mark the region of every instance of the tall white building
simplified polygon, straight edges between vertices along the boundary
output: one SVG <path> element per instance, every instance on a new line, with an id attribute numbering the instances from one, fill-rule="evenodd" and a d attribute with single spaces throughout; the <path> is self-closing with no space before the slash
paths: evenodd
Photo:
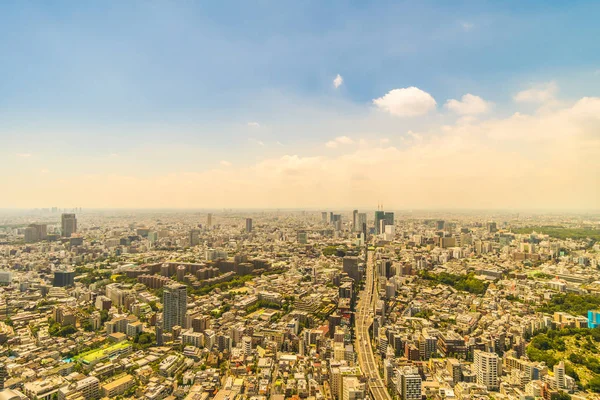
<path id="1" fill-rule="evenodd" d="M 553 369 L 555 382 L 555 388 L 560 390 L 564 390 L 567 389 L 567 382 L 565 370 L 565 366 L 564 361 L 560 361 L 559 363 L 555 365 Z"/>
<path id="2" fill-rule="evenodd" d="M 476 350 L 474 354 L 474 366 L 478 384 L 484 385 L 489 390 L 497 390 L 499 386 L 498 378 L 499 374 L 499 359 L 498 354 Z"/>

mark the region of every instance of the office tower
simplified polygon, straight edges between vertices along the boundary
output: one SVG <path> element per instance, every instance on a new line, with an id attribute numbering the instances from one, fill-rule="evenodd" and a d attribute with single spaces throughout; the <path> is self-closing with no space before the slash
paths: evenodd
<path id="1" fill-rule="evenodd" d="M 497 390 L 499 386 L 498 383 L 498 369 L 499 359 L 497 354 L 479 350 L 475 350 L 474 355 L 474 366 L 478 384 L 484 385 L 489 390 Z"/>
<path id="2" fill-rule="evenodd" d="M 61 217 L 61 232 L 63 237 L 70 237 L 72 234 L 77 232 L 77 222 L 76 215 L 71 213 L 64 213 Z"/>
<path id="3" fill-rule="evenodd" d="M 394 220 L 394 213 L 392 212 L 386 212 L 384 213 L 384 217 L 385 225 L 387 226 L 389 225 L 394 226 L 395 221 Z"/>
<path id="4" fill-rule="evenodd" d="M 381 229 L 381 221 L 383 221 L 385 217 L 385 212 L 383 211 L 376 211 L 375 214 L 375 233 L 378 234 L 382 233 L 380 229 Z"/>
<path id="5" fill-rule="evenodd" d="M 193 229 L 190 231 L 189 238 L 189 244 L 191 248 L 200 244 L 200 235 L 201 231 L 198 229 Z"/>
<path id="6" fill-rule="evenodd" d="M 251 218 L 246 218 L 246 232 L 249 233 L 252 231 L 252 224 L 253 222 Z"/>
<path id="7" fill-rule="evenodd" d="M 321 212 L 321 218 L 323 223 L 327 223 L 327 212 Z"/>
<path id="8" fill-rule="evenodd" d="M 342 224 L 341 215 L 337 214 L 335 214 L 333 223 L 334 225 L 334 229 L 337 231 L 341 231 L 342 229 Z"/>
<path id="9" fill-rule="evenodd" d="M 332 223 L 334 218 L 334 214 L 335 213 L 331 212 L 329 214 L 329 223 Z"/>
<path id="10" fill-rule="evenodd" d="M 42 241 L 47 239 L 47 224 L 41 224 L 33 223 L 28 226 L 25 231 L 25 242 L 33 242 Z"/>
<path id="11" fill-rule="evenodd" d="M 354 283 L 357 284 L 360 280 L 361 276 L 359 270 L 359 261 L 357 257 L 345 256 L 343 259 L 343 270 L 350 278 L 354 279 Z"/>
<path id="12" fill-rule="evenodd" d="M 495 222 L 489 222 L 487 225 L 487 226 L 489 233 L 493 233 L 497 232 L 497 223 Z"/>
<path id="13" fill-rule="evenodd" d="M 187 307 L 187 290 L 185 285 L 179 284 L 172 284 L 164 287 L 163 298 L 163 323 L 164 331 L 171 332 L 173 327 L 176 326 L 185 327 L 185 318 Z"/>
<path id="14" fill-rule="evenodd" d="M 208 213 L 207 216 L 207 229 L 211 229 L 212 227 L 212 213 Z"/>
<path id="15" fill-rule="evenodd" d="M 367 213 L 359 213 L 357 217 L 358 221 L 358 227 L 357 231 L 360 232 L 364 232 L 366 236 Z"/>
<path id="16" fill-rule="evenodd" d="M 444 230 L 445 225 L 445 221 L 443 220 L 439 220 L 437 221 L 436 222 L 436 230 Z"/>
<path id="17" fill-rule="evenodd" d="M 358 210 L 353 210 L 353 222 L 352 229 L 355 233 L 356 232 L 360 230 L 359 226 L 358 217 Z"/>
<path id="18" fill-rule="evenodd" d="M 75 271 L 55 271 L 54 273 L 53 286 L 56 287 L 62 287 L 73 286 L 74 284 Z"/>

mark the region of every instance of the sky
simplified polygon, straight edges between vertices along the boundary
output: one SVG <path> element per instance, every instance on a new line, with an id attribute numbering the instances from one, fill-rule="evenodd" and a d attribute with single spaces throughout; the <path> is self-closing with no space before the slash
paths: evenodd
<path id="1" fill-rule="evenodd" d="M 482 209 L 599 210 L 600 206 L 600 35 L 599 1 L 372 1 L 109 1 L 56 1 L 10 0 L 0 3 L 0 158 L 2 162 L 0 208 L 65 207 L 106 208 L 375 208 L 379 202 L 389 209 Z"/>

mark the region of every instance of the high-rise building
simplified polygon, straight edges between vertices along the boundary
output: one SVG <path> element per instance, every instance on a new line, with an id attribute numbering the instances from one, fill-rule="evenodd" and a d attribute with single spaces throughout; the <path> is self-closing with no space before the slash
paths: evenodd
<path id="1" fill-rule="evenodd" d="M 402 400 L 420 400 L 422 397 L 421 390 L 422 383 L 422 379 L 418 372 L 416 368 L 409 367 L 405 367 L 398 371 L 397 388 Z"/>
<path id="2" fill-rule="evenodd" d="M 190 247 L 192 247 L 196 246 L 200 244 L 200 235 L 201 231 L 198 229 L 192 229 L 191 231 L 190 229 L 189 240 Z"/>
<path id="3" fill-rule="evenodd" d="M 381 230 L 381 221 L 383 221 L 385 217 L 385 212 L 383 211 L 375 211 L 375 233 L 378 234 L 382 233 Z"/>
<path id="4" fill-rule="evenodd" d="M 367 214 L 365 213 L 359 213 L 358 216 L 358 230 L 359 232 L 363 232 L 365 235 L 366 237 L 366 230 L 367 218 Z"/>
<path id="5" fill-rule="evenodd" d="M 72 234 L 77 232 L 77 222 L 76 215 L 71 213 L 64 213 L 61 217 L 61 232 L 63 237 L 70 237 Z"/>
<path id="6" fill-rule="evenodd" d="M 62 287 L 73 286 L 74 284 L 75 271 L 55 271 L 54 273 L 53 286 L 56 287 Z"/>
<path id="7" fill-rule="evenodd" d="M 436 222 L 436 230 L 441 231 L 439 230 L 444 230 L 445 225 L 445 221 L 443 220 L 439 220 L 437 221 Z"/>
<path id="8" fill-rule="evenodd" d="M 341 215 L 339 214 L 334 214 L 332 220 L 334 227 L 335 230 L 337 231 L 341 231 L 342 229 L 342 222 Z"/>
<path id="9" fill-rule="evenodd" d="M 497 354 L 479 350 L 475 350 L 474 355 L 474 366 L 476 375 L 477 383 L 485 386 L 489 390 L 497 390 L 499 386 L 498 377 L 499 358 Z"/>
<path id="10" fill-rule="evenodd" d="M 164 287 L 163 296 L 163 323 L 164 331 L 171 332 L 173 327 L 176 326 L 185 327 L 185 319 L 187 307 L 187 289 L 185 285 L 179 284 L 172 284 Z"/>
<path id="11" fill-rule="evenodd" d="M 327 212 L 321 212 L 321 218 L 323 223 L 327 223 Z"/>
<path id="12" fill-rule="evenodd" d="M 564 361 L 560 361 L 559 363 L 555 365 L 553 369 L 555 382 L 555 388 L 559 390 L 563 390 L 567 389 L 567 384 L 565 366 Z"/>
<path id="13" fill-rule="evenodd" d="M 352 230 L 355 232 L 359 231 L 361 228 L 360 226 L 359 228 L 358 215 L 358 210 L 353 210 L 353 221 Z"/>
<path id="14" fill-rule="evenodd" d="M 246 218 L 246 232 L 249 233 L 253 230 L 252 229 L 253 222 L 251 218 Z"/>
<path id="15" fill-rule="evenodd" d="M 489 222 L 487 225 L 487 226 L 489 233 L 493 233 L 497 232 L 497 223 L 495 222 Z"/>
<path id="16" fill-rule="evenodd" d="M 207 216 L 207 229 L 211 229 L 212 227 L 212 213 L 208 213 Z"/>
<path id="17" fill-rule="evenodd" d="M 344 256 L 343 259 L 343 266 L 342 270 L 351 278 L 354 279 L 355 285 L 361 280 L 361 275 L 359 269 L 359 260 L 357 257 L 349 256 Z"/>
<path id="18" fill-rule="evenodd" d="M 384 213 L 384 217 L 385 225 L 387 226 L 389 225 L 394 226 L 395 221 L 394 220 L 394 213 L 392 212 L 386 212 Z"/>
<path id="19" fill-rule="evenodd" d="M 4 363 L 0 363 L 0 389 L 4 389 L 4 384 L 5 382 L 8 378 L 8 374 L 6 366 Z"/>
<path id="20" fill-rule="evenodd" d="M 24 240 L 28 243 L 32 243 L 48 239 L 47 238 L 47 224 L 34 224 L 29 225 L 24 231 L 24 236 L 25 234 Z"/>

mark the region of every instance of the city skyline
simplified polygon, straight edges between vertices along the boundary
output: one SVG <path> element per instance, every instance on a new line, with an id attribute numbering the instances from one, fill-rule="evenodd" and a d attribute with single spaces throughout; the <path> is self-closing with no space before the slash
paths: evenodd
<path id="1" fill-rule="evenodd" d="M 569 3 L 458 3 L 448 6 L 435 2 L 412 4 L 321 5 L 316 3 L 226 7 L 218 5 L 151 3 L 76 5 L 60 2 L 53 6 L 37 3 L 4 5 L 0 23 L 0 52 L 6 56 L 0 70 L 3 76 L 0 100 L 0 155 L 13 172 L 3 174 L 0 183 L 11 191 L 0 199 L 0 208 L 40 208 L 40 193 L 57 203 L 90 208 L 290 208 L 349 207 L 372 204 L 375 197 L 392 209 L 509 209 L 598 210 L 599 198 L 600 154 L 600 53 L 597 41 L 600 29 L 593 21 L 600 4 L 586 1 Z M 107 31 L 105 22 L 118 28 Z"/>

